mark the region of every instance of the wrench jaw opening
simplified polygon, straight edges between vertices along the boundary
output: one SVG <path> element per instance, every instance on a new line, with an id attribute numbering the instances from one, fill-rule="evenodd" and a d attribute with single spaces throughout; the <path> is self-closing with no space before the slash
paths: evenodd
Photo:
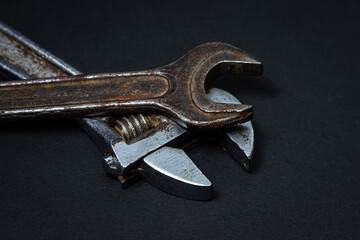
<path id="1" fill-rule="evenodd" d="M 227 74 L 238 75 L 261 75 L 263 71 L 263 67 L 261 63 L 245 52 L 228 44 L 220 43 L 209 43 L 204 45 L 204 47 L 208 48 L 212 46 L 214 49 L 211 54 L 205 57 L 198 66 L 191 77 L 191 96 L 192 100 L 199 109 L 206 113 L 212 113 L 207 116 L 212 116 L 220 127 L 236 123 L 236 122 L 240 123 L 248 121 L 252 118 L 253 110 L 251 106 L 239 103 L 227 103 L 211 101 L 207 93 L 210 85 L 217 77 Z"/>
<path id="2" fill-rule="evenodd" d="M 239 122 L 240 123 L 251 120 L 253 112 L 252 106 L 238 103 L 217 103 L 210 100 L 207 94 L 211 82 L 219 76 L 224 74 L 247 75 L 261 75 L 263 70 L 262 64 L 244 51 L 227 44 L 214 42 L 201 45 L 189 51 L 182 57 L 172 63 L 160 68 L 160 72 L 169 79 L 170 91 L 160 98 L 158 102 L 160 108 L 180 124 L 189 128 L 197 128 L 205 130 L 219 128 Z"/>

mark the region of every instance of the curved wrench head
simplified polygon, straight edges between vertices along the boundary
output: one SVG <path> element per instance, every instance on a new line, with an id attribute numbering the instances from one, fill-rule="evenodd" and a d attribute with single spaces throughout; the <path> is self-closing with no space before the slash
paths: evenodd
<path id="1" fill-rule="evenodd" d="M 251 119 L 253 112 L 251 105 L 239 104 L 232 104 L 216 103 L 210 100 L 207 94 L 207 88 L 210 82 L 219 76 L 225 74 L 248 75 L 262 75 L 263 67 L 261 63 L 245 52 L 228 44 L 215 42 L 203 44 L 191 50 L 186 54 L 174 62 L 162 68 L 170 82 L 170 91 L 159 100 L 163 106 L 167 107 L 171 115 L 175 115 L 175 119 L 179 119 L 189 127 L 196 127 L 204 129 L 213 128 L 217 128 L 237 122 L 244 122 Z"/>

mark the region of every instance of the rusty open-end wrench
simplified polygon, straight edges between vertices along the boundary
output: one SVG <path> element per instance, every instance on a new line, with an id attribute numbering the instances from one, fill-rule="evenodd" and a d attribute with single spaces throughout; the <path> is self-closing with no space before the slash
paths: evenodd
<path id="1" fill-rule="evenodd" d="M 207 200 L 211 198 L 212 184 L 201 172 L 183 150 L 188 150 L 204 140 L 217 140 L 224 150 L 231 154 L 236 161 L 249 172 L 254 143 L 254 134 L 251 121 L 240 124 L 236 124 L 228 128 L 208 134 L 200 134 L 195 131 L 187 130 L 165 117 L 158 115 L 120 115 L 97 118 L 75 118 L 94 140 L 103 156 L 103 165 L 108 173 L 117 176 L 125 189 L 141 177 L 148 182 L 166 192 L 182 197 L 197 200 Z M 80 75 L 81 72 L 34 43 L 18 32 L 0 21 L 0 74 L 4 79 L 23 79 L 66 76 L 71 75 Z M 207 94 L 212 101 L 222 103 L 241 104 L 238 100 L 230 94 L 223 90 L 213 88 L 208 90 Z"/>
<path id="2" fill-rule="evenodd" d="M 62 116 L 88 116 L 105 115 L 128 112 L 160 112 L 174 119 L 183 126 L 203 128 L 205 129 L 222 127 L 237 122 L 244 122 L 252 118 L 252 106 L 240 104 L 223 104 L 212 102 L 205 93 L 209 82 L 222 74 L 257 75 L 262 75 L 262 64 L 245 52 L 230 45 L 222 43 L 206 43 L 193 49 L 172 63 L 157 68 L 140 71 L 75 76 L 29 80 L 25 81 L 9 81 L 0 83 L 0 119 L 15 119 L 27 117 Z"/>

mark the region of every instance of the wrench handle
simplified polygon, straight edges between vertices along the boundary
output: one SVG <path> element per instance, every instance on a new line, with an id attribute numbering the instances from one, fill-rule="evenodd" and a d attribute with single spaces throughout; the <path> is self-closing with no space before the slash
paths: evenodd
<path id="1" fill-rule="evenodd" d="M 98 115 L 115 112 L 125 109 L 130 109 L 142 104 L 151 103 L 151 100 L 161 97 L 169 90 L 169 82 L 167 78 L 150 72 L 130 72 L 128 73 L 98 74 L 43 79 L 23 81 L 14 81 L 0 82 L 0 119 L 7 120 L 28 117 L 55 116 L 59 117 L 64 116 L 87 116 L 95 113 Z"/>

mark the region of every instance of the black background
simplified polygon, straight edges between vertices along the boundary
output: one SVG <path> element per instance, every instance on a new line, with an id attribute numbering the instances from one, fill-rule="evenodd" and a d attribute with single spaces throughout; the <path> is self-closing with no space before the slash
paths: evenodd
<path id="1" fill-rule="evenodd" d="M 142 181 L 123 191 L 119 182 L 105 173 L 100 164 L 101 155 L 85 132 L 70 119 L 0 124 L 0 239 L 253 239 L 358 239 L 360 232 L 359 92 L 360 88 L 359 59 L 359 3 L 355 1 L 304 2 L 274 1 L 199 1 L 163 2 L 113 1 L 1 1 L 1 20 L 84 73 L 111 72 L 142 69 L 165 64 L 175 59 L 197 45 L 209 41 L 222 41 L 244 49 L 264 63 L 264 75 L 260 77 L 227 78 L 216 82 L 215 86 L 229 91 L 243 102 L 254 105 L 254 121 L 256 144 L 252 173 L 248 174 L 215 144 L 203 145 L 188 154 L 212 182 L 214 189 L 214 200 L 207 202 L 186 200 L 169 195 Z"/>

